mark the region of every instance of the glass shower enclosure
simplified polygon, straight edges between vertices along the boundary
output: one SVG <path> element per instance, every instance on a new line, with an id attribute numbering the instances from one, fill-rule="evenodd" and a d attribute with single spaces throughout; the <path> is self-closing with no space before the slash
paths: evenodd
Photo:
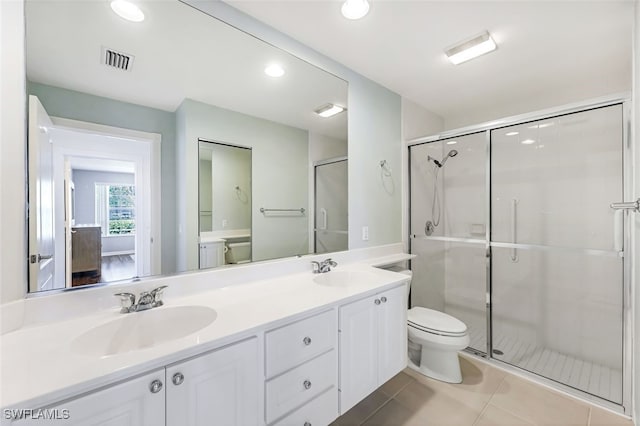
<path id="1" fill-rule="evenodd" d="M 581 111 L 518 122 L 512 125 L 411 145 L 409 149 L 410 175 L 411 252 L 419 256 L 411 263 L 414 274 L 411 299 L 412 306 L 424 306 L 449 313 L 467 324 L 471 336 L 470 350 L 617 404 L 623 405 L 624 375 L 624 312 L 625 276 L 631 260 L 624 257 L 624 212 L 610 208 L 610 204 L 624 199 L 624 148 L 623 103 L 618 103 Z"/>

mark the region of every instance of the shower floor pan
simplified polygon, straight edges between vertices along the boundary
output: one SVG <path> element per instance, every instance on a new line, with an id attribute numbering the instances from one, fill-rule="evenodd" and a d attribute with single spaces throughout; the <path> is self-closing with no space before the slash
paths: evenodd
<path id="1" fill-rule="evenodd" d="M 543 347 L 537 347 L 516 337 L 498 334 L 494 336 L 494 349 L 500 350 L 503 354 L 493 354 L 493 358 L 510 364 L 528 371 L 618 404 L 622 403 L 622 371 L 584 360 Z M 484 330 L 479 330 L 469 327 L 471 341 L 469 346 L 473 349 L 486 352 L 486 338 Z"/>

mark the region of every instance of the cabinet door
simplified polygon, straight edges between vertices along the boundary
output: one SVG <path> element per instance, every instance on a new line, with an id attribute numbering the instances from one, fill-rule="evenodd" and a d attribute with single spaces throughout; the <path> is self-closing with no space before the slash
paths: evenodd
<path id="1" fill-rule="evenodd" d="M 340 413 L 343 414 L 372 392 L 378 387 L 378 339 L 377 335 L 379 306 L 374 303 L 378 296 L 372 296 L 340 307 L 339 331 L 340 335 L 339 341 L 340 347 Z"/>
<path id="2" fill-rule="evenodd" d="M 404 369 L 407 365 L 407 302 L 406 285 L 405 285 L 383 292 L 377 296 L 382 302 L 379 306 L 378 327 L 379 365 L 378 372 L 379 385 L 381 385 Z"/>
<path id="3" fill-rule="evenodd" d="M 258 378 L 258 347 L 256 337 L 243 342 L 167 367 L 167 426 L 211 426 L 215 425 L 226 426 L 243 426 L 258 425 L 258 401 L 260 384 Z"/>
<path id="4" fill-rule="evenodd" d="M 29 418 L 11 423 L 19 426 L 34 425 L 95 426 L 129 426 L 133 425 L 146 426 L 155 426 L 164 425 L 165 417 L 165 410 L 164 369 L 125 382 L 72 400 L 44 410 L 35 410 L 31 413 Z M 152 392 L 150 386 L 156 380 L 160 381 L 164 387 L 158 388 L 156 393 Z"/>

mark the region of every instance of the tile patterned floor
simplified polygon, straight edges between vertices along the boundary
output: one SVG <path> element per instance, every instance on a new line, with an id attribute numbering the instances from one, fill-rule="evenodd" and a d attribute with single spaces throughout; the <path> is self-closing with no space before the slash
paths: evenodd
<path id="1" fill-rule="evenodd" d="M 331 426 L 429 426 L 433 425 L 476 426 L 530 426 L 534 425 L 573 426 L 634 426 L 630 420 L 517 377 L 466 355 L 462 355 L 461 360 L 463 383 L 454 385 L 432 380 L 407 369 L 390 380 L 372 394 L 334 422 Z"/>

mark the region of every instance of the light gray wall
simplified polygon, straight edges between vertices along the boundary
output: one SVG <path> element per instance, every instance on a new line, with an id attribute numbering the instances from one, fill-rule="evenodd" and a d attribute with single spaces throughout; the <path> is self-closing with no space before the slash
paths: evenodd
<path id="1" fill-rule="evenodd" d="M 60 88 L 29 82 L 28 87 L 28 93 L 38 97 L 50 116 L 65 118 L 135 130 L 161 134 L 161 210 L 162 254 L 161 265 L 163 274 L 176 272 L 176 213 L 175 209 L 176 199 L 175 172 L 175 113 L 123 102 Z"/>
<path id="2" fill-rule="evenodd" d="M 135 182 L 135 175 L 131 173 L 124 173 L 104 172 L 81 170 L 72 170 L 72 178 L 75 188 L 75 224 L 95 224 L 95 183 L 123 184 L 129 184 L 133 185 Z M 114 252 L 134 252 L 135 248 L 135 237 L 132 235 L 124 236 L 112 236 L 102 237 L 102 255 Z"/>
<path id="3" fill-rule="evenodd" d="M 259 213 L 259 208 L 295 208 L 308 206 L 308 132 L 303 130 L 187 99 L 181 105 L 176 112 L 178 136 L 176 157 L 178 162 L 178 188 L 186 188 L 179 192 L 178 209 L 179 230 L 178 241 L 178 270 L 190 270 L 198 268 L 198 231 L 195 219 L 198 215 L 198 140 L 203 139 L 252 148 L 252 260 L 263 260 L 308 252 L 308 217 L 304 215 L 283 217 L 272 217 Z"/>
<path id="4" fill-rule="evenodd" d="M 402 116 L 403 138 L 406 141 L 416 138 L 436 134 L 444 129 L 444 119 L 440 116 L 430 111 L 418 104 L 406 98 L 402 98 Z"/>

